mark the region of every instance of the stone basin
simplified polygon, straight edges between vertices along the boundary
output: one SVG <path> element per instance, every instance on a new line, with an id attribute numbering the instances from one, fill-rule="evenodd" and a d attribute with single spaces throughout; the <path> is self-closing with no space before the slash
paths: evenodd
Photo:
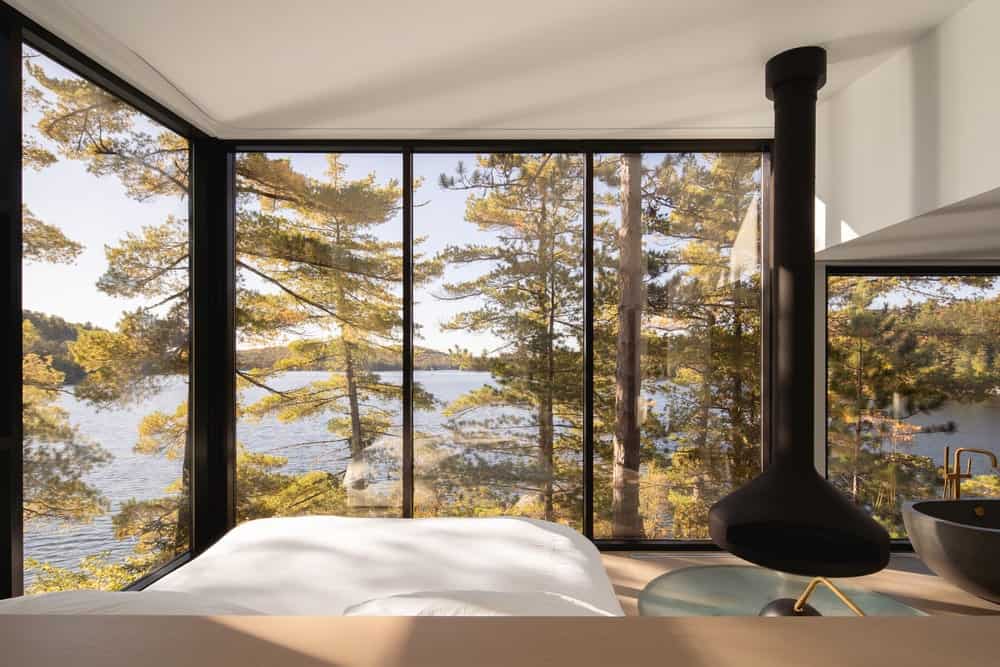
<path id="1" fill-rule="evenodd" d="M 970 499 L 956 500 L 929 500 L 907 503 L 903 509 L 904 522 L 913 547 L 923 562 L 934 572 L 958 587 L 981 598 L 1000 604 L 1000 499 Z"/>

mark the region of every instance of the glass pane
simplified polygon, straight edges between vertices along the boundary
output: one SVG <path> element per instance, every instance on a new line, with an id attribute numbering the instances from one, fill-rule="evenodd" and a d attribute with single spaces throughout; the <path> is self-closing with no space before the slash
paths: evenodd
<path id="1" fill-rule="evenodd" d="M 707 539 L 707 510 L 717 500 L 760 472 L 760 215 L 761 159 L 757 153 L 711 154 L 606 154 L 595 157 L 594 326 L 595 537 L 602 538 Z"/>
<path id="2" fill-rule="evenodd" d="M 238 399 L 237 512 L 239 522 L 262 517 L 316 514 L 395 516 L 401 515 L 402 337 L 402 289 L 401 156 L 395 155 L 290 154 L 247 153 L 237 158 L 236 273 Z"/>
<path id="3" fill-rule="evenodd" d="M 415 513 L 420 516 L 474 516 L 508 514 L 548 519 L 579 527 L 582 522 L 582 459 L 583 177 L 583 156 L 560 154 L 483 154 L 479 155 L 417 155 L 413 162 L 418 186 L 414 223 L 419 279 L 415 289 L 415 379 L 419 400 L 415 417 Z"/>
<path id="4" fill-rule="evenodd" d="M 1000 453 L 997 431 L 1000 424 L 1000 362 L 996 351 L 1000 318 L 1000 279 L 997 275 L 901 276 L 830 276 L 827 282 L 828 475 L 831 481 L 885 526 L 894 538 L 906 537 L 900 510 L 906 500 L 941 496 L 944 448 L 972 447 Z M 1000 478 L 992 471 L 986 457 L 972 456 L 972 479 L 962 480 L 962 496 L 1000 496 Z"/>
<path id="5" fill-rule="evenodd" d="M 187 484 L 188 459 L 188 145 L 185 139 L 162 127 L 113 96 L 51 60 L 24 47 L 23 188 L 23 329 L 25 582 L 28 593 L 81 588 L 119 589 L 188 548 L 190 507 Z"/>

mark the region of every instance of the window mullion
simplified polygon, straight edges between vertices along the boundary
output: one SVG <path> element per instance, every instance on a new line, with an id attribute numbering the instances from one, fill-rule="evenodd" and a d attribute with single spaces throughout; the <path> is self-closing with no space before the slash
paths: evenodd
<path id="1" fill-rule="evenodd" d="M 413 325 L 413 282 L 414 278 L 413 263 L 413 157 L 412 150 L 406 149 L 403 153 L 403 281 L 403 297 L 402 301 L 403 313 L 403 371 L 402 384 L 403 402 L 402 406 L 403 420 L 402 477 L 402 516 L 412 518 L 414 511 L 414 441 L 413 426 L 414 422 L 413 387 L 414 356 Z"/>
<path id="2" fill-rule="evenodd" d="M 594 406 L 593 388 L 594 358 L 593 342 L 594 332 L 594 313 L 593 309 L 594 291 L 593 269 L 594 245 L 594 171 L 593 167 L 594 153 L 588 151 L 585 155 L 584 212 L 583 247 L 584 279 L 584 378 L 583 391 L 584 395 L 583 436 L 583 521 L 584 535 L 592 540 L 594 535 L 594 453 L 593 430 Z"/>
<path id="3" fill-rule="evenodd" d="M 0 599 L 19 595 L 23 593 L 22 442 L 22 374 L 21 275 L 22 253 L 21 223 L 22 123 L 21 100 L 21 27 L 15 15 L 5 9 L 0 15 L 0 52 L 4 61 L 0 74 L 0 92 L 3 96 L 0 117 L 4 130 L 0 136 L 0 255 L 6 259 L 5 289 L 0 291 L 0 305 L 6 324 L 0 328 L 0 414 Z"/>

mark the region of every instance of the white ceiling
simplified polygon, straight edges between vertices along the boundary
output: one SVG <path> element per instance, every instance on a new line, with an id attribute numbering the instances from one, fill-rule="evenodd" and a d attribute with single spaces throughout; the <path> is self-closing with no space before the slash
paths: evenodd
<path id="1" fill-rule="evenodd" d="M 7 0 L 29 16 L 210 133 L 228 138 L 285 137 L 599 137 L 770 136 L 771 112 L 763 94 L 763 63 L 782 49 L 807 44 L 827 46 L 831 63 L 827 96 L 866 72 L 891 53 L 966 4 L 969 0 L 507 0 L 500 2 L 441 0 L 324 1 L 312 0 Z"/>

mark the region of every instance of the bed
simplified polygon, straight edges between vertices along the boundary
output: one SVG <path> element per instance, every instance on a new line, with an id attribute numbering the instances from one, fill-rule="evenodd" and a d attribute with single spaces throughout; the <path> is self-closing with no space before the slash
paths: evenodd
<path id="1" fill-rule="evenodd" d="M 177 595 L 210 602 L 213 606 L 269 615 L 406 615 L 623 616 L 623 612 L 594 545 L 572 528 L 538 520 L 515 517 L 400 519 L 314 516 L 257 520 L 239 525 L 204 553 L 136 595 Z"/>

